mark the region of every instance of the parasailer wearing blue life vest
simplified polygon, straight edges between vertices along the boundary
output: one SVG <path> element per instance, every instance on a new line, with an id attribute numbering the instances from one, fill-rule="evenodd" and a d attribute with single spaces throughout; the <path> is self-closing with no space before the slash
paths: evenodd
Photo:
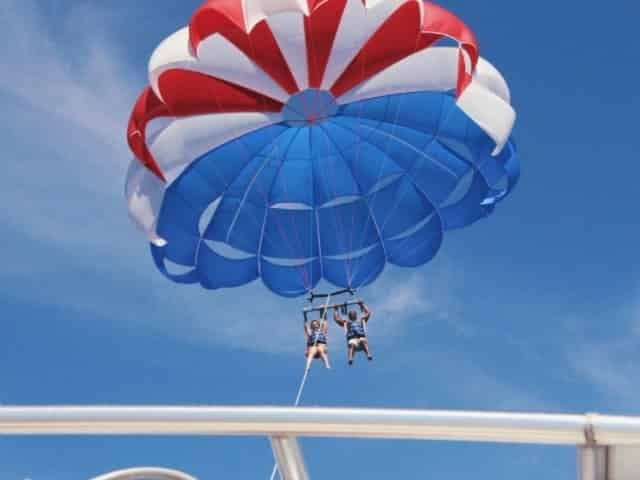
<path id="1" fill-rule="evenodd" d="M 348 346 L 348 363 L 352 366 L 354 353 L 361 350 L 365 352 L 369 361 L 373 359 L 370 351 L 366 334 L 366 326 L 371 316 L 371 311 L 361 300 L 359 304 L 361 316 L 354 310 L 349 311 L 347 320 L 342 318 L 339 312 L 339 306 L 334 306 L 334 319 L 336 323 L 344 329 L 346 335 Z"/>
<path id="2" fill-rule="evenodd" d="M 310 327 L 308 322 L 306 313 L 305 311 L 304 328 L 306 340 L 306 350 L 305 354 L 307 359 L 306 366 L 306 371 L 310 368 L 312 363 L 315 358 L 321 358 L 326 369 L 331 369 L 328 357 L 328 329 L 327 324 L 324 320 L 324 313 L 320 316 L 323 320 L 321 325 L 320 320 L 312 320 Z"/>

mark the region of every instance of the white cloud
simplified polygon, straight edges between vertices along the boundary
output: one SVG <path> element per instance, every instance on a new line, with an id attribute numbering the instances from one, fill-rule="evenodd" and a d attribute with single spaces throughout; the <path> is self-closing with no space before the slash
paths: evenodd
<path id="1" fill-rule="evenodd" d="M 637 374 L 637 365 L 639 360 L 637 340 L 619 340 L 609 341 L 611 342 L 586 344 L 579 346 L 569 353 L 569 361 L 575 372 L 591 383 L 609 398 L 614 399 L 617 404 L 625 403 L 626 401 L 636 399 L 640 391 L 640 381 Z"/>
<path id="2" fill-rule="evenodd" d="M 0 194 L 2 203 L 13 207 L 3 211 L 1 217 L 6 228 L 20 231 L 37 241 L 56 244 L 68 250 L 81 250 L 94 255 L 116 258 L 132 254 L 120 235 L 113 235 L 113 231 L 129 232 L 123 195 L 123 178 L 131 155 L 126 145 L 125 132 L 129 112 L 140 85 L 134 81 L 119 53 L 118 42 L 112 29 L 117 19 L 109 9 L 86 4 L 60 11 L 53 22 L 35 0 L 4 0 L 0 17 L 0 93 L 3 97 L 4 116 L 0 120 L 0 129 L 3 133 L 4 176 L 5 184 Z M 27 271 L 34 266 L 25 260 L 12 263 L 18 271 Z"/>
<path id="3" fill-rule="evenodd" d="M 474 334 L 474 328 L 463 321 L 460 314 L 459 290 L 462 280 L 462 274 L 446 256 L 442 255 L 427 266 L 416 269 L 401 269 L 389 267 L 380 280 L 365 290 L 377 318 L 383 319 L 384 336 L 403 335 L 410 322 L 438 321 L 447 323 L 457 335 L 470 336 Z"/>
<path id="4" fill-rule="evenodd" d="M 3 40 L 0 44 L 0 88 L 23 99 L 37 109 L 55 114 L 68 122 L 73 129 L 87 130 L 117 151 L 123 152 L 124 142 L 124 123 L 137 87 L 126 75 L 126 70 L 115 53 L 107 30 L 110 17 L 107 11 L 86 5 L 69 11 L 65 18 L 56 18 L 56 24 L 62 27 L 62 33 L 54 36 L 41 10 L 33 0 L 4 0 L 0 24 Z"/>
<path id="5" fill-rule="evenodd" d="M 612 333 L 607 337 L 595 338 L 573 329 L 573 341 L 567 349 L 567 360 L 574 373 L 586 381 L 597 390 L 613 405 L 624 408 L 633 408 L 637 410 L 637 399 L 640 394 L 640 378 L 638 374 L 638 365 L 640 361 L 640 303 L 636 302 L 628 306 L 613 309 L 600 319 L 592 319 L 586 324 L 595 324 L 600 321 L 605 321 L 611 326 Z"/>
<path id="6" fill-rule="evenodd" d="M 376 310 L 382 315 L 393 317 L 404 316 L 410 313 L 414 314 L 429 313 L 433 313 L 436 309 L 435 299 L 429 297 L 427 293 L 428 289 L 424 276 L 418 273 L 413 273 L 408 275 L 407 281 L 399 284 L 390 285 L 385 288 L 381 286 L 373 288 L 377 291 L 385 291 L 384 296 L 375 302 Z"/>
<path id="7" fill-rule="evenodd" d="M 560 409 L 555 397 L 529 382 L 522 382 L 520 378 L 505 375 L 504 370 L 499 370 L 479 358 L 474 358 L 474 354 L 464 348 L 465 341 L 453 344 L 443 343 L 432 343 L 417 351 L 398 350 L 394 351 L 394 361 L 385 367 L 390 376 L 401 376 L 414 375 L 415 381 L 410 383 L 410 391 L 397 393 L 407 395 L 411 406 L 423 408 L 443 408 L 442 399 L 446 398 L 446 408 L 452 409 L 528 411 L 556 411 Z"/>

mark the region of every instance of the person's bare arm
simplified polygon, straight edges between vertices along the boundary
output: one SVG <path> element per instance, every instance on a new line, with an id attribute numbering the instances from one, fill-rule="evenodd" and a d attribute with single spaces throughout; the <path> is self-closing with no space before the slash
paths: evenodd
<path id="1" fill-rule="evenodd" d="M 308 312 L 304 312 L 304 329 L 305 335 L 307 338 L 311 336 L 311 332 L 308 324 L 307 313 Z"/>
<path id="2" fill-rule="evenodd" d="M 371 311 L 365 303 L 361 301 L 359 304 L 362 314 L 362 319 L 364 322 L 368 322 L 371 316 Z"/>
<path id="3" fill-rule="evenodd" d="M 334 320 L 340 327 L 344 327 L 345 322 L 342 318 L 339 312 L 339 308 L 340 307 L 336 306 L 334 308 Z"/>

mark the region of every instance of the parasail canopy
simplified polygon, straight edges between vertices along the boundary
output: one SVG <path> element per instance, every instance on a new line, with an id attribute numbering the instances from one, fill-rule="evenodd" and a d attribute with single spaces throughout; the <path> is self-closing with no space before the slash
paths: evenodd
<path id="1" fill-rule="evenodd" d="M 479 46 L 471 30 L 458 17 L 427 0 L 210 0 L 196 11 L 189 25 L 162 41 L 149 62 L 149 84 L 137 101 L 129 123 L 128 140 L 135 157 L 127 174 L 126 191 L 130 216 L 150 240 L 153 259 L 161 272 L 178 283 L 198 283 L 208 289 L 239 286 L 260 278 L 274 293 L 294 297 L 310 292 L 322 278 L 339 287 L 358 288 L 374 281 L 388 263 L 404 267 L 422 266 L 436 255 L 446 230 L 465 227 L 490 214 L 516 184 L 520 172 L 515 147 L 510 137 L 515 119 L 507 83 L 495 67 L 479 56 Z"/>

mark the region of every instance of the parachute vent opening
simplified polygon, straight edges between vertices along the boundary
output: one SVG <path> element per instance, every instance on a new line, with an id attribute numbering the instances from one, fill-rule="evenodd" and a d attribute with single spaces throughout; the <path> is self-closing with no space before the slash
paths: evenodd
<path id="1" fill-rule="evenodd" d="M 404 239 L 409 237 L 413 235 L 419 231 L 428 223 L 434 218 L 435 214 L 431 214 L 424 219 L 408 229 L 401 233 L 388 239 L 388 240 L 395 241 Z"/>
<path id="2" fill-rule="evenodd" d="M 302 211 L 307 210 L 313 210 L 312 206 L 302 203 L 293 203 L 284 202 L 280 203 L 277 203 L 270 206 L 270 208 L 274 209 L 283 210 Z"/>
<path id="3" fill-rule="evenodd" d="M 377 243 L 372 245 L 356 251 L 349 252 L 342 254 L 330 256 L 326 256 L 326 258 L 331 260 L 346 261 L 354 260 L 364 256 L 375 249 L 380 246 Z"/>
<path id="4" fill-rule="evenodd" d="M 448 207 L 454 205 L 462 200 L 466 196 L 470 189 L 472 185 L 474 177 L 474 170 L 470 169 L 461 179 L 458 183 L 456 187 L 446 200 L 441 206 L 441 208 Z"/>
<path id="5" fill-rule="evenodd" d="M 389 186 L 395 182 L 401 179 L 404 175 L 404 173 L 396 173 L 398 174 L 393 174 L 380 179 L 378 182 L 373 185 L 367 194 L 369 196 L 374 194 L 380 191 Z"/>
<path id="6" fill-rule="evenodd" d="M 291 127 L 302 127 L 312 125 L 335 115 L 338 110 L 337 104 L 332 94 L 328 91 L 316 89 L 306 89 L 292 96 L 283 108 L 282 113 L 284 121 Z"/>
<path id="7" fill-rule="evenodd" d="M 205 244 L 215 253 L 226 259 L 231 260 L 246 260 L 251 258 L 255 258 L 255 255 L 241 250 L 234 247 L 226 243 L 222 242 L 204 239 Z"/>
<path id="8" fill-rule="evenodd" d="M 168 273 L 172 275 L 181 276 L 187 274 L 193 270 L 193 265 L 188 266 L 179 264 L 172 261 L 165 257 L 164 263 Z"/>
<path id="9" fill-rule="evenodd" d="M 205 209 L 200 218 L 199 223 L 199 232 L 201 237 L 204 237 L 205 233 L 211 222 L 214 216 L 217 209 L 221 203 L 222 197 L 218 197 Z"/>
<path id="10" fill-rule="evenodd" d="M 341 206 L 357 202 L 362 198 L 359 196 L 344 196 L 342 197 L 338 197 L 320 206 L 321 209 L 334 207 Z"/>
<path id="11" fill-rule="evenodd" d="M 293 259 L 278 258 L 263 256 L 262 259 L 274 265 L 288 267 L 301 267 L 310 264 L 318 258 Z"/>

